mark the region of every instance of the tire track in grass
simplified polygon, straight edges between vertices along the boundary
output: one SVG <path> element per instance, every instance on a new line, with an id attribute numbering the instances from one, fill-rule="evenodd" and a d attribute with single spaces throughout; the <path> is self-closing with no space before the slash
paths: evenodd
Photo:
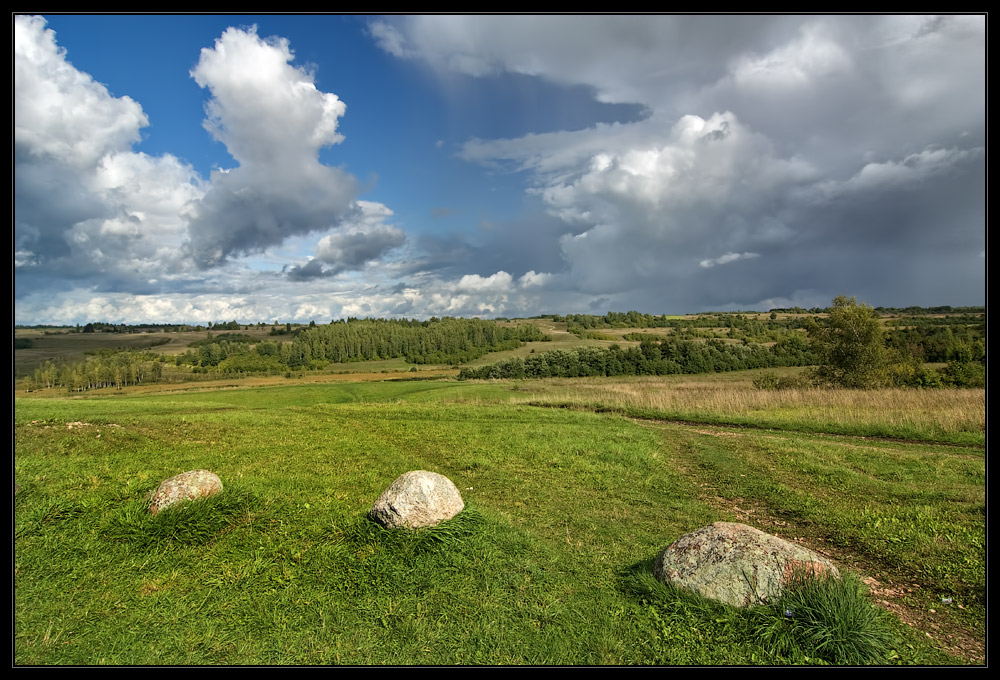
<path id="1" fill-rule="evenodd" d="M 846 433 L 834 433 L 769 425 L 758 425 L 750 423 L 738 423 L 710 420 L 698 420 L 665 418 L 635 414 L 626 408 L 616 407 L 596 407 L 583 404 L 530 402 L 525 402 L 526 406 L 588 411 L 601 414 L 611 414 L 628 418 L 636 422 L 640 421 L 685 426 L 709 426 L 736 430 L 769 431 L 810 436 L 819 436 L 835 438 L 856 439 L 864 441 L 881 441 L 905 444 L 943 446 L 943 447 L 985 450 L 985 444 L 959 443 L 928 439 L 918 439 L 877 435 L 858 435 Z"/>
<path id="2" fill-rule="evenodd" d="M 894 578 L 876 561 L 820 536 L 810 536 L 815 530 L 795 521 L 794 517 L 781 518 L 771 510 L 767 502 L 739 496 L 727 498 L 719 495 L 719 488 L 710 480 L 696 480 L 695 486 L 699 491 L 701 501 L 723 513 L 736 517 L 737 521 L 762 527 L 780 537 L 802 545 L 856 572 L 869 589 L 873 603 L 894 615 L 904 624 L 923 634 L 937 647 L 969 664 L 985 664 L 985 640 L 950 617 L 937 616 L 937 610 L 918 600 L 921 584 L 900 575 Z M 755 434 L 753 430 L 763 431 L 771 428 L 756 428 L 739 425 L 733 427 L 736 431 L 721 428 L 718 423 L 711 423 L 714 429 L 705 429 L 705 423 L 629 417 L 630 421 L 641 427 L 663 431 L 675 428 L 685 428 L 697 435 L 727 440 L 751 438 L 779 441 L 802 437 L 841 447 L 868 449 L 880 453 L 900 453 L 908 446 L 957 446 L 923 441 L 902 441 L 895 439 L 780 430 L 780 434 Z M 694 460 L 678 461 L 675 469 L 687 475 L 697 475 L 700 465 Z M 845 438 L 882 441 L 891 444 L 901 444 L 901 448 L 858 445 L 844 442 Z M 947 456 L 970 459 L 982 458 L 975 454 L 954 454 L 949 451 Z M 850 467 L 854 473 L 876 480 L 870 473 Z M 767 472 L 781 473 L 772 465 Z"/>

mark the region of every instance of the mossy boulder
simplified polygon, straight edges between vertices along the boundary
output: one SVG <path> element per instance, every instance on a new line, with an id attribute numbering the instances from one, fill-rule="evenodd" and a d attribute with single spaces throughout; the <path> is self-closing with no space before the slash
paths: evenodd
<path id="1" fill-rule="evenodd" d="M 839 572 L 828 559 L 810 550 L 744 524 L 717 522 L 679 538 L 661 553 L 654 564 L 654 574 L 658 579 L 736 607 L 744 607 L 773 602 L 780 598 L 785 587 L 796 579 L 825 573 L 839 578 Z"/>

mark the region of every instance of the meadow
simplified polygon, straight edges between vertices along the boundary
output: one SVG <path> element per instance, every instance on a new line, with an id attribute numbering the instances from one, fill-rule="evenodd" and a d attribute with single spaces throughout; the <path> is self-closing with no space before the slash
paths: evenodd
<path id="1" fill-rule="evenodd" d="M 14 420 L 14 663 L 40 664 L 844 664 L 830 647 L 798 634 L 781 609 L 734 610 L 670 588 L 651 579 L 651 562 L 672 540 L 716 520 L 741 521 L 831 556 L 865 595 L 881 645 L 865 664 L 980 664 L 985 662 L 985 390 L 753 390 L 753 371 L 706 376 L 459 383 L 450 379 L 377 381 L 379 374 L 329 375 L 308 380 L 189 385 L 186 390 L 98 390 L 77 398 L 52 390 L 16 398 Z M 383 530 L 365 517 L 375 499 L 399 474 L 418 468 L 442 473 L 456 483 L 467 510 L 437 528 L 415 532 Z M 144 498 L 165 478 L 198 467 L 219 474 L 226 490 L 214 498 L 151 517 Z"/>

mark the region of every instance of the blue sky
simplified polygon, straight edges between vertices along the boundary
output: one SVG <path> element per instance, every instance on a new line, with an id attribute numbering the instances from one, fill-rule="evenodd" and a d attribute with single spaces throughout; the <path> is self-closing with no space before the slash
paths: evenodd
<path id="1" fill-rule="evenodd" d="M 88 16 L 14 17 L 15 323 L 270 321 L 323 321 L 350 316 L 508 316 L 635 309 L 655 313 L 824 305 L 845 293 L 878 306 L 985 303 L 985 16 L 649 16 L 645 17 Z"/>

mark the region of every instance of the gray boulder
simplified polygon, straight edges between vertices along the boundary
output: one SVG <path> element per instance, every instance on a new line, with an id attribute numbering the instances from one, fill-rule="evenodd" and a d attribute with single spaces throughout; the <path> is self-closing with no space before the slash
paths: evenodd
<path id="1" fill-rule="evenodd" d="M 186 472 L 163 481 L 150 498 L 149 511 L 155 515 L 165 508 L 186 501 L 209 497 L 224 490 L 222 483 L 217 475 L 207 470 L 198 469 Z"/>
<path id="2" fill-rule="evenodd" d="M 736 607 L 744 607 L 773 602 L 780 598 L 784 587 L 795 578 L 826 574 L 839 578 L 839 571 L 827 559 L 807 549 L 743 524 L 724 522 L 716 522 L 680 538 L 663 551 L 654 563 L 654 575 L 659 579 Z"/>
<path id="3" fill-rule="evenodd" d="M 457 488 L 447 477 L 433 472 L 423 471 L 410 471 L 397 478 L 377 500 L 369 513 L 370 518 L 387 528 L 417 528 L 433 526 L 456 515 L 464 509 L 464 503 Z"/>

